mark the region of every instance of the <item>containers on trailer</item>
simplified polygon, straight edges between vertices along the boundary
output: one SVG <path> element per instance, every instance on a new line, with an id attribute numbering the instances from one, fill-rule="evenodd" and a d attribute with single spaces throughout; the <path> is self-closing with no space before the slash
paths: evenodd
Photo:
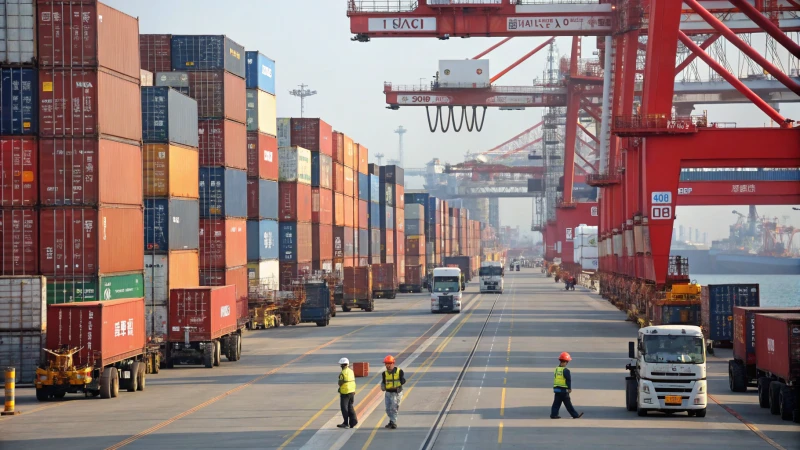
<path id="1" fill-rule="evenodd" d="M 142 147 L 144 197 L 177 197 L 199 199 L 199 163 L 197 149 L 185 147 L 178 145 L 163 143 L 145 143 Z"/>
<path id="2" fill-rule="evenodd" d="M 277 135 L 276 123 L 277 115 L 277 107 L 275 95 L 256 89 L 246 89 L 246 123 L 248 131 L 256 131 L 272 135 Z"/>
<path id="3" fill-rule="evenodd" d="M 283 262 L 308 262 L 312 261 L 312 223 L 282 222 L 279 225 L 279 238 L 280 260 Z"/>
<path id="4" fill-rule="evenodd" d="M 374 305 L 372 289 L 372 273 L 370 265 L 361 267 L 345 267 L 343 279 L 343 294 L 342 307 L 343 311 L 347 312 L 356 307 L 369 312 L 374 311 Z"/>
<path id="5" fill-rule="evenodd" d="M 247 264 L 247 236 L 245 219 L 200 219 L 200 269 L 219 269 L 242 266 Z"/>
<path id="6" fill-rule="evenodd" d="M 277 181 L 279 176 L 278 153 L 278 147 L 277 138 L 266 134 L 255 132 L 247 132 L 247 176 L 251 178 L 256 178 Z"/>
<path id="7" fill-rule="evenodd" d="M 273 95 L 276 95 L 275 86 L 275 70 L 276 68 L 275 61 L 256 51 L 245 51 L 246 77 L 246 85 L 248 89 L 258 89 Z"/>
<path id="8" fill-rule="evenodd" d="M 197 101 L 199 118 L 228 119 L 245 125 L 247 117 L 246 107 L 245 80 L 230 73 L 217 70 L 204 72 L 188 72 L 189 86 L 189 96 Z"/>
<path id="9" fill-rule="evenodd" d="M 0 63 L 5 64 L 36 64 L 36 17 L 33 0 L 7 0 L 0 3 Z"/>
<path id="10" fill-rule="evenodd" d="M 119 274 L 94 276 L 90 275 L 85 276 L 47 277 L 47 304 L 54 304 L 113 300 L 144 297 L 144 284 L 142 271 Z"/>
<path id="11" fill-rule="evenodd" d="M 243 170 L 247 169 L 247 133 L 244 124 L 230 120 L 216 119 L 200 119 L 197 123 L 197 132 L 198 136 L 200 165 L 205 166 L 221 166 L 235 168 Z"/>
<path id="12" fill-rule="evenodd" d="M 171 52 L 171 35 L 163 34 L 140 34 L 139 40 L 140 68 L 154 73 L 165 72 L 169 73 L 172 69 Z"/>
<path id="13" fill-rule="evenodd" d="M 42 332 L 47 330 L 46 301 L 46 278 L 41 276 L 18 276 L 14 277 L 0 277 L 0 331 L 25 330 Z"/>
<path id="14" fill-rule="evenodd" d="M 185 145 L 189 147 L 198 147 L 197 104 L 195 100 L 168 87 L 142 87 L 141 92 L 142 114 L 142 140 L 146 143 L 173 143 Z"/>
<path id="15" fill-rule="evenodd" d="M 797 381 L 800 377 L 800 314 L 774 313 L 772 314 L 756 314 L 755 319 L 755 334 L 756 364 L 759 369 L 785 381 L 790 380 Z"/>
<path id="16" fill-rule="evenodd" d="M 40 211 L 39 269 L 41 274 L 48 276 L 64 276 L 106 274 L 120 272 L 141 271 L 143 267 L 144 246 L 143 213 L 141 207 L 113 207 L 83 208 L 45 208 Z"/>
<path id="17" fill-rule="evenodd" d="M 279 190 L 279 183 L 275 181 L 259 179 L 247 179 L 247 204 L 248 212 L 247 217 L 250 219 L 266 219 L 277 220 L 279 216 L 278 202 Z"/>
<path id="18" fill-rule="evenodd" d="M 277 221 L 271 220 L 249 220 L 247 223 L 247 258 L 249 262 L 273 259 L 279 259 L 279 226 Z"/>
<path id="19" fill-rule="evenodd" d="M 246 77 L 246 57 L 244 47 L 225 36 L 215 35 L 172 35 L 171 44 L 172 70 L 201 71 L 224 70 L 242 79 Z"/>
<path id="20" fill-rule="evenodd" d="M 279 220 L 289 222 L 311 222 L 312 216 L 311 194 L 312 190 L 310 184 L 291 182 L 279 182 L 279 203 L 278 207 L 279 211 Z"/>
<path id="21" fill-rule="evenodd" d="M 307 323 L 311 322 L 315 323 L 319 326 L 328 326 L 331 315 L 330 291 L 326 282 L 314 282 L 312 283 L 306 283 L 304 286 L 306 294 L 306 299 L 301 308 L 301 322 Z"/>
<path id="22" fill-rule="evenodd" d="M 145 353 L 146 337 L 144 318 L 144 298 L 134 298 L 99 302 L 93 302 L 54 304 L 49 305 L 47 309 L 47 325 L 46 348 L 55 350 L 65 346 L 69 348 L 81 348 L 73 357 L 74 366 L 91 365 L 95 367 L 104 367 Z"/>
<path id="23" fill-rule="evenodd" d="M 38 70 L 30 68 L 1 68 L 0 73 L 0 135 L 35 135 L 38 131 Z M 0 25 L 0 34 L 9 32 Z M 4 42 L 0 38 L 0 55 L 3 51 L 2 46 Z M 11 5 L 0 4 L 0 9 Z M 2 14 L 0 14 L 0 21 L 4 20 Z"/>
<path id="24" fill-rule="evenodd" d="M 33 138 L 9 137 L 0 138 L 0 207 L 24 207 L 33 206 L 38 203 L 38 158 L 37 141 Z"/>
<path id="25" fill-rule="evenodd" d="M 424 265 L 408 265 L 408 260 L 405 269 L 405 281 L 400 286 L 400 292 L 421 292 L 424 279 L 426 275 Z"/>
<path id="26" fill-rule="evenodd" d="M 292 118 L 290 126 L 291 128 L 291 145 L 301 147 L 333 157 L 332 127 L 321 119 L 307 118 Z"/>
<path id="27" fill-rule="evenodd" d="M 199 171 L 200 217 L 205 218 L 225 217 L 238 218 L 246 218 L 248 209 L 247 200 L 247 186 L 246 171 L 217 167 L 201 167 Z"/>
<path id="28" fill-rule="evenodd" d="M 284 182 L 294 182 L 311 185 L 311 151 L 301 147 L 294 146 L 292 147 L 279 147 L 279 181 Z"/>
<path id="29" fill-rule="evenodd" d="M 734 307 L 760 307 L 759 284 L 730 284 L 728 285 L 714 285 L 702 286 L 701 293 L 701 326 L 707 339 L 713 341 L 732 341 L 734 324 L 733 318 L 734 312 Z"/>
<path id="30" fill-rule="evenodd" d="M 158 253 L 176 250 L 197 250 L 199 246 L 199 201 L 193 199 L 171 198 L 152 198 L 144 200 L 145 248 L 148 253 Z"/>
<path id="31" fill-rule="evenodd" d="M 372 264 L 372 285 L 373 295 L 376 297 L 395 298 L 399 285 L 396 270 L 394 264 Z"/>

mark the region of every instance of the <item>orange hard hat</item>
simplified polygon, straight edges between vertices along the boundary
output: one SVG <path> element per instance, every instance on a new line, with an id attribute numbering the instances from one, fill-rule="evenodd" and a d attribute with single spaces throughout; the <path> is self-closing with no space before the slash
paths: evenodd
<path id="1" fill-rule="evenodd" d="M 389 355 L 388 355 L 384 358 L 384 362 L 385 364 L 392 363 L 392 364 L 395 363 L 395 359 L 393 356 Z"/>
<path id="2" fill-rule="evenodd" d="M 560 362 L 561 361 L 565 361 L 569 362 L 572 359 L 569 353 L 565 352 L 562 352 L 559 357 Z"/>

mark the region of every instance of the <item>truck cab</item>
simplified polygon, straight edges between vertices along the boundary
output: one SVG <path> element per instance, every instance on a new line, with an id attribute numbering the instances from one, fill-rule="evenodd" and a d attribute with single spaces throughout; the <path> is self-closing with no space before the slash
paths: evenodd
<path id="1" fill-rule="evenodd" d="M 496 292 L 503 293 L 504 287 L 504 269 L 502 263 L 497 261 L 486 261 L 481 264 L 479 271 L 480 287 L 480 293 Z"/>
<path id="2" fill-rule="evenodd" d="M 696 326 L 672 325 L 642 327 L 638 332 L 637 342 L 629 342 L 629 358 L 636 360 L 625 366 L 630 375 L 626 379 L 626 406 L 629 411 L 637 411 L 639 416 L 644 416 L 653 410 L 667 413 L 687 412 L 689 416 L 705 417 L 707 404 L 706 351 L 702 330 Z"/>
<path id="3" fill-rule="evenodd" d="M 461 281 L 462 277 L 461 268 L 435 268 L 432 273 L 431 294 L 431 313 L 444 312 L 461 312 L 462 297 L 463 293 Z"/>

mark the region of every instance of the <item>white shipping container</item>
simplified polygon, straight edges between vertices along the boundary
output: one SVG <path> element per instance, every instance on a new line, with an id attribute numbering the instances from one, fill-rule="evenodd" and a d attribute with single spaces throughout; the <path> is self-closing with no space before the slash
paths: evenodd
<path id="1" fill-rule="evenodd" d="M 574 249 L 574 256 L 573 260 L 577 262 L 584 258 L 598 258 L 599 254 L 598 253 L 598 247 L 579 246 Z"/>
<path id="2" fill-rule="evenodd" d="M 405 220 L 420 220 L 424 218 L 424 206 L 419 204 L 406 204 L 404 210 L 405 208 Z"/>
<path id="3" fill-rule="evenodd" d="M 0 331 L 14 331 L 25 330 L 42 332 L 46 330 L 47 321 L 46 316 L 47 299 L 46 290 L 46 277 L 40 276 L 10 276 L 0 278 Z"/>
<path id="4" fill-rule="evenodd" d="M 324 272 L 328 272 L 332 273 L 333 271 L 333 265 L 332 261 L 325 261 L 321 263 L 321 270 Z"/>
<path id="5" fill-rule="evenodd" d="M 293 147 L 283 147 L 279 148 L 279 182 L 296 182 L 304 184 L 311 184 L 311 151 L 297 146 Z"/>
<path id="6" fill-rule="evenodd" d="M 594 271 L 598 270 L 599 265 L 598 260 L 599 262 L 598 258 L 581 258 L 580 263 L 582 270 Z"/>
<path id="7" fill-rule="evenodd" d="M 149 306 L 155 304 L 163 305 L 169 302 L 168 274 L 169 270 L 168 255 L 144 255 L 145 274 L 144 277 L 145 305 Z"/>
<path id="8" fill-rule="evenodd" d="M 278 147 L 291 147 L 291 118 L 277 118 L 276 121 L 276 136 L 278 140 Z"/>
<path id="9" fill-rule="evenodd" d="M 575 228 L 574 233 L 576 238 L 575 241 L 575 245 L 578 246 L 596 247 L 598 243 L 598 226 L 589 226 L 582 224 Z"/>
<path id="10" fill-rule="evenodd" d="M 150 72 L 140 68 L 140 82 L 142 87 L 150 87 L 154 86 L 154 73 Z"/>
<path id="11" fill-rule="evenodd" d="M 158 304 L 156 305 L 146 304 L 145 309 L 146 328 L 147 330 L 148 336 L 159 338 L 158 337 L 164 338 L 167 334 L 168 308 L 168 304 Z"/>
<path id="12" fill-rule="evenodd" d="M 277 291 L 279 288 L 279 277 L 280 273 L 279 264 L 279 260 L 264 260 L 253 263 L 249 263 L 247 267 L 248 271 L 248 278 L 249 292 L 252 294 L 260 293 L 262 294 L 266 291 Z"/>
<path id="13" fill-rule="evenodd" d="M 475 60 L 468 59 L 464 60 L 439 60 L 439 87 L 448 88 L 485 88 L 490 87 L 489 59 Z"/>
<path id="14" fill-rule="evenodd" d="M 45 342 L 43 331 L 0 331 L 0 368 L 15 367 L 15 381 L 18 387 L 24 385 L 31 385 L 35 379 L 36 369 L 41 361 L 42 347 Z M 5 377 L 1 377 L 0 384 L 5 385 Z"/>
<path id="15" fill-rule="evenodd" d="M 270 135 L 277 136 L 277 111 L 276 96 L 257 89 L 247 89 L 246 95 L 247 105 L 247 131 L 256 131 Z"/>
<path id="16" fill-rule="evenodd" d="M 35 24 L 36 20 L 34 9 L 34 0 L 0 0 L 0 56 L 3 64 L 17 64 L 34 63 L 36 58 Z"/>

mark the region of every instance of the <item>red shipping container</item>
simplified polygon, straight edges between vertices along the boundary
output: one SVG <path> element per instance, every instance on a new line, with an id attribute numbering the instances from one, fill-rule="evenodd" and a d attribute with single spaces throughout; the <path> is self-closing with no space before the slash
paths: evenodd
<path id="1" fill-rule="evenodd" d="M 92 138 L 51 138 L 40 140 L 39 185 L 42 205 L 96 205 L 100 204 L 141 205 L 143 196 L 142 187 L 143 180 L 141 147 L 113 140 Z"/>
<path id="2" fill-rule="evenodd" d="M 293 146 L 299 146 L 315 152 L 319 152 L 333 157 L 332 127 L 321 119 L 311 118 L 291 118 L 291 141 Z"/>
<path id="3" fill-rule="evenodd" d="M 369 153 L 368 148 L 360 144 L 356 144 L 358 157 L 356 169 L 358 173 L 368 174 L 369 157 Z"/>
<path id="4" fill-rule="evenodd" d="M 277 220 L 274 216 L 278 212 L 271 210 L 266 212 L 262 211 L 259 211 L 259 206 L 261 202 L 259 187 L 259 179 L 247 179 L 247 211 L 248 219 L 255 220 Z M 262 212 L 266 214 L 272 213 L 273 217 L 261 217 Z M 276 199 L 272 200 L 268 203 L 274 207 Z"/>
<path id="5" fill-rule="evenodd" d="M 335 226 L 344 227 L 345 225 L 345 213 L 344 198 L 345 200 L 344 194 L 336 192 L 334 195 L 334 199 L 333 210 L 334 218 L 333 223 Z"/>
<path id="6" fill-rule="evenodd" d="M 353 169 L 344 166 L 344 188 L 343 193 L 348 197 L 354 197 L 354 193 L 357 193 L 357 188 L 355 184 L 356 183 L 355 179 L 356 179 Z"/>
<path id="7" fill-rule="evenodd" d="M 94 136 L 101 134 L 134 141 L 142 141 L 141 102 L 138 69 L 135 83 L 103 70 L 91 69 L 52 69 L 39 71 L 39 135 L 43 137 L 58 136 Z"/>
<path id="8" fill-rule="evenodd" d="M 777 314 L 759 314 L 755 315 L 756 363 L 758 370 L 767 372 L 773 376 L 778 377 L 786 381 L 797 381 L 800 377 L 800 314 Z"/>
<path id="9" fill-rule="evenodd" d="M 0 275 L 6 276 L 13 275 L 30 275 L 37 274 L 38 270 L 37 260 L 38 256 L 38 215 L 36 210 L 30 209 L 0 209 L 0 244 L 2 252 Z"/>
<path id="10" fill-rule="evenodd" d="M 346 268 L 352 268 L 356 266 L 357 258 L 353 257 L 345 257 L 347 258 L 343 258 L 343 267 Z"/>
<path id="11" fill-rule="evenodd" d="M 369 225 L 369 205 L 367 201 L 361 200 L 357 200 L 358 206 L 358 228 L 363 229 L 368 229 Z"/>
<path id="12" fill-rule="evenodd" d="M 198 121 L 199 149 L 200 166 L 220 166 L 246 170 L 248 166 L 248 139 L 245 125 L 230 120 L 214 119 L 203 119 Z"/>
<path id="13" fill-rule="evenodd" d="M 185 327 L 191 327 L 188 340 L 196 342 L 213 340 L 238 330 L 237 315 L 236 286 L 223 286 L 221 287 L 205 287 L 174 289 L 170 289 L 168 329 L 168 342 L 185 342 Z"/>
<path id="14" fill-rule="evenodd" d="M 333 219 L 333 193 L 331 190 L 322 188 L 312 188 L 312 223 L 319 224 L 332 225 Z"/>
<path id="15" fill-rule="evenodd" d="M 334 192 L 340 193 L 344 193 L 345 186 L 344 185 L 344 171 L 345 169 L 343 165 L 339 163 L 334 163 L 333 168 L 332 185 Z"/>
<path id="16" fill-rule="evenodd" d="M 405 254 L 411 256 L 417 256 L 425 254 L 425 241 L 424 236 L 410 236 L 405 239 Z"/>
<path id="17" fill-rule="evenodd" d="M 344 166 L 353 169 L 357 169 L 357 157 L 354 140 L 348 136 L 344 134 Z"/>
<path id="18" fill-rule="evenodd" d="M 246 123 L 246 97 L 245 80 L 225 71 L 189 71 L 189 96 L 197 100 L 198 118 L 229 119 L 244 124 Z"/>
<path id="19" fill-rule="evenodd" d="M 36 178 L 38 174 L 38 160 L 37 141 L 33 138 L 26 138 L 9 136 L 0 138 L 0 206 L 7 207 L 33 206 L 38 203 L 38 187 Z"/>
<path id="20" fill-rule="evenodd" d="M 418 265 L 408 265 L 408 261 L 406 261 L 405 272 L 405 284 L 413 286 L 422 286 L 423 279 L 425 278 L 425 271 L 424 266 Z"/>
<path id="21" fill-rule="evenodd" d="M 394 211 L 395 224 L 394 229 L 398 232 L 405 233 L 405 217 L 404 210 L 396 207 L 395 206 Z"/>
<path id="22" fill-rule="evenodd" d="M 279 221 L 288 222 L 311 222 L 312 218 L 311 193 L 311 186 L 307 184 L 292 182 L 279 182 Z"/>
<path id="23" fill-rule="evenodd" d="M 312 256 L 312 261 L 316 261 L 331 260 L 333 257 L 333 227 L 329 225 L 312 224 L 312 241 L 313 245 Z"/>
<path id="24" fill-rule="evenodd" d="M 236 290 L 236 295 L 237 303 L 244 301 L 244 308 L 237 307 L 237 314 L 245 313 L 244 317 L 238 316 L 241 318 L 246 318 L 248 314 L 248 294 L 249 290 L 248 271 L 247 266 L 223 269 L 204 270 L 200 271 L 200 286 L 234 286 Z"/>
<path id="25" fill-rule="evenodd" d="M 426 264 L 426 256 L 422 255 L 418 256 L 415 256 L 405 255 L 406 267 L 413 266 L 423 266 L 423 268 Z"/>
<path id="26" fill-rule="evenodd" d="M 94 67 L 101 66 L 138 80 L 140 76 L 139 35 L 138 19 L 128 15 L 99 2 L 55 1 L 38 1 L 36 6 L 38 17 L 38 31 L 37 35 L 39 63 L 41 67 Z"/>
<path id="27" fill-rule="evenodd" d="M 313 269 L 311 261 L 303 262 L 298 263 L 292 262 L 280 262 L 280 284 L 281 290 L 286 290 L 291 289 L 292 281 L 310 275 Z"/>
<path id="28" fill-rule="evenodd" d="M 144 271 L 144 222 L 142 206 L 139 207 L 107 207 L 93 208 L 67 207 L 47 208 L 40 210 L 40 221 L 39 270 L 42 275 L 51 276 L 74 276 Z"/>
<path id="29" fill-rule="evenodd" d="M 247 176 L 251 178 L 256 178 L 277 181 L 279 172 L 278 159 L 278 142 L 276 137 L 257 132 L 247 132 Z"/>
<path id="30" fill-rule="evenodd" d="M 355 212 L 354 210 L 355 202 L 353 198 L 345 195 L 344 197 L 344 226 L 352 228 L 355 227 Z"/>
<path id="31" fill-rule="evenodd" d="M 333 154 L 332 156 L 334 163 L 344 164 L 344 137 L 343 133 L 338 132 L 334 131 L 332 134 L 332 140 Z"/>
<path id="32" fill-rule="evenodd" d="M 396 290 L 398 286 L 397 272 L 394 263 L 390 263 L 386 264 L 380 264 L 372 265 L 372 276 L 373 282 L 372 287 L 373 291 L 381 291 Z"/>
<path id="33" fill-rule="evenodd" d="M 233 267 L 243 266 L 247 264 L 247 242 L 246 219 L 200 219 L 200 266 L 202 270 L 215 269 L 223 269 Z"/>
<path id="34" fill-rule="evenodd" d="M 394 242 L 394 231 L 392 230 L 381 229 L 381 256 L 383 260 L 386 255 L 394 255 L 394 251 L 395 247 Z"/>
<path id="35" fill-rule="evenodd" d="M 399 209 L 403 209 L 403 211 L 405 207 L 404 194 L 404 185 L 395 185 L 395 207 Z"/>
<path id="36" fill-rule="evenodd" d="M 733 357 L 742 361 L 748 365 L 756 365 L 755 344 L 755 314 L 761 314 L 784 313 L 800 313 L 800 307 L 745 307 L 735 306 L 733 310 Z"/>
<path id="37" fill-rule="evenodd" d="M 395 249 L 394 254 L 400 256 L 405 255 L 405 233 L 400 232 L 394 229 L 395 236 L 394 237 Z"/>
<path id="38" fill-rule="evenodd" d="M 168 72 L 172 70 L 171 51 L 171 35 L 161 34 L 141 34 L 139 37 L 140 65 L 141 69 L 149 71 L 155 74 L 157 72 Z"/>
<path id="39" fill-rule="evenodd" d="M 47 305 L 47 325 L 46 348 L 57 349 L 64 347 L 81 349 L 75 355 L 73 361 L 76 366 L 90 365 L 100 368 L 120 361 L 138 356 L 144 353 L 146 344 L 145 302 L 144 298 L 125 299 L 93 302 L 64 303 Z"/>

